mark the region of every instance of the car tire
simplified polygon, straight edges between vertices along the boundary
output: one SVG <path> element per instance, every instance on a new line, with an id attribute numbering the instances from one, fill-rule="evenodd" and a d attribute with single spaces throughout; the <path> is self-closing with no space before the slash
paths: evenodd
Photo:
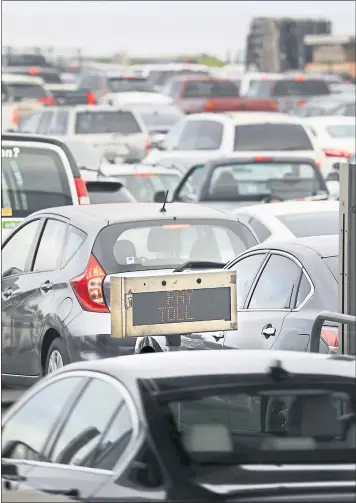
<path id="1" fill-rule="evenodd" d="M 52 342 L 47 353 L 44 371 L 44 376 L 54 371 L 59 369 L 65 365 L 69 364 L 70 362 L 67 350 L 64 343 L 60 337 L 56 337 Z"/>

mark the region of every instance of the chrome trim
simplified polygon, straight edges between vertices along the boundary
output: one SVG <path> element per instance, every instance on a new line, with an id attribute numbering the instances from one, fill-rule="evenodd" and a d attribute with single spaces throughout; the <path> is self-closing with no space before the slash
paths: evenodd
<path id="1" fill-rule="evenodd" d="M 279 489 L 282 487 L 294 489 L 300 488 L 307 489 L 319 488 L 326 490 L 331 487 L 335 488 L 339 487 L 356 488 L 356 482 L 348 481 L 311 482 L 286 482 L 288 481 L 280 483 L 252 484 L 235 484 L 217 485 L 206 483 L 200 486 L 215 492 L 217 494 L 229 494 L 230 491 L 234 491 L 234 496 L 239 497 L 238 490 L 243 491 L 250 490 L 252 494 L 255 489 Z"/>
<path id="2" fill-rule="evenodd" d="M 121 394 L 129 410 L 132 421 L 132 435 L 130 440 L 113 470 L 103 470 L 95 468 L 86 467 L 82 467 L 74 465 L 67 465 L 55 463 L 24 460 L 19 459 L 21 462 L 31 466 L 47 466 L 60 467 L 61 469 L 78 470 L 94 473 L 102 473 L 111 474 L 118 477 L 127 466 L 131 459 L 134 457 L 144 438 L 144 431 L 142 422 L 140 420 L 137 407 L 128 390 L 120 381 L 113 377 L 95 371 L 83 370 L 73 370 L 71 371 L 60 371 L 48 376 L 36 386 L 35 389 L 30 389 L 23 400 L 21 399 L 6 413 L 2 423 L 2 427 L 6 425 L 7 421 L 27 403 L 32 398 L 48 385 L 59 380 L 70 377 L 77 377 L 101 379 L 117 388 Z M 16 458 L 9 458 L 10 461 Z"/>
<path id="3" fill-rule="evenodd" d="M 308 464 L 292 464 L 277 466 L 272 464 L 270 465 L 240 465 L 241 469 L 251 471 L 292 471 L 303 471 L 308 470 L 315 471 L 317 466 L 317 471 L 330 470 L 336 471 L 349 470 L 356 470 L 356 464 L 349 463 L 347 464 L 334 464 L 322 464 L 318 465 Z"/>

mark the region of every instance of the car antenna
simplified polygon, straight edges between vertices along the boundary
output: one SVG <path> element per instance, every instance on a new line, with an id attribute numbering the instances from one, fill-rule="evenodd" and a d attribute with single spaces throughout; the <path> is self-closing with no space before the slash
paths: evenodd
<path id="1" fill-rule="evenodd" d="M 269 376 L 275 381 L 282 381 L 287 380 L 290 376 L 290 374 L 283 368 L 281 360 L 275 360 L 271 365 L 269 369 Z"/>
<path id="2" fill-rule="evenodd" d="M 169 190 L 167 190 L 165 194 L 165 196 L 162 207 L 160 210 L 160 212 L 164 213 L 166 212 L 166 208 L 165 208 L 168 197 Z"/>

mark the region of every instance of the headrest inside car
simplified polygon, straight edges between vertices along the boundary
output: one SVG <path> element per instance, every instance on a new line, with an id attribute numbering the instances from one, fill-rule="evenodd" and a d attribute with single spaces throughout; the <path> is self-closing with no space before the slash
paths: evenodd
<path id="1" fill-rule="evenodd" d="M 333 401 L 329 395 L 308 395 L 310 396 L 297 397 L 293 403 L 289 412 L 289 430 L 290 434 L 294 433 L 298 436 L 313 437 L 338 437 L 342 435 L 342 421 L 338 420 L 336 408 Z"/>
<path id="2" fill-rule="evenodd" d="M 233 452 L 233 445 L 230 433 L 227 427 L 221 424 L 197 424 L 189 427 L 182 435 L 184 447 L 189 452 L 218 452 L 229 453 Z"/>

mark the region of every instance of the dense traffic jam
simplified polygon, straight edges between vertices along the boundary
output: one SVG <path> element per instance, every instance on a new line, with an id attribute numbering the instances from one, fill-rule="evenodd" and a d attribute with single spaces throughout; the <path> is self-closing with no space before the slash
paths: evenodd
<path id="1" fill-rule="evenodd" d="M 339 291 L 340 163 L 355 165 L 355 82 L 335 73 L 262 73 L 246 71 L 235 65 L 216 68 L 194 63 L 169 63 L 125 66 L 73 60 L 58 68 L 41 55 L 19 54 L 6 57 L 2 73 L 2 405 L 2 489 L 4 501 L 60 501 L 111 502 L 134 501 L 270 502 L 290 498 L 295 502 L 352 502 L 356 496 L 356 369 L 354 356 L 339 353 L 339 323 L 326 320 L 320 331 L 316 353 L 311 343 L 314 321 L 321 311 L 337 312 Z"/>

